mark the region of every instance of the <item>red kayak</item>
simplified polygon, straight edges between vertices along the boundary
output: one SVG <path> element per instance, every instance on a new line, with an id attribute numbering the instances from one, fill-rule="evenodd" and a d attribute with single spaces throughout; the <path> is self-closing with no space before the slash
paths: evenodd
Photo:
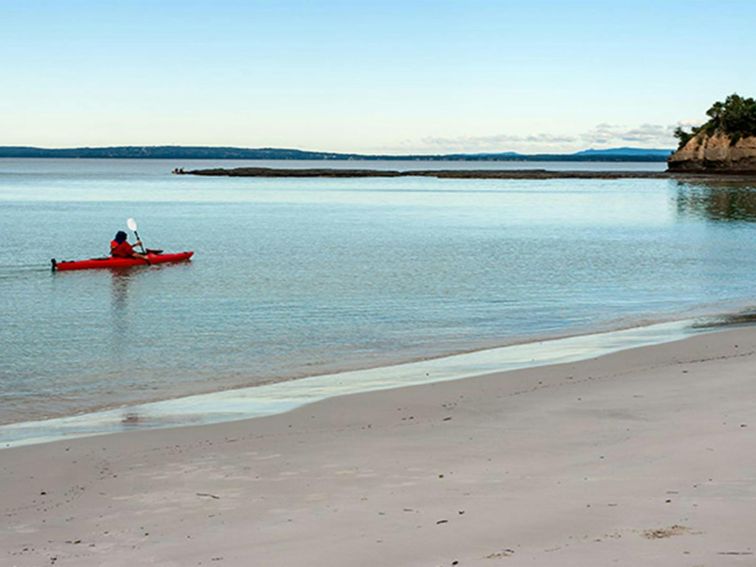
<path id="1" fill-rule="evenodd" d="M 168 254 L 158 253 L 148 253 L 147 257 L 149 261 L 139 258 L 128 258 L 112 257 L 96 258 L 84 260 L 68 261 L 60 261 L 52 260 L 52 269 L 60 271 L 111 268 L 124 268 L 136 266 L 181 262 L 188 260 L 193 256 L 194 251 L 186 251 L 184 252 Z"/>

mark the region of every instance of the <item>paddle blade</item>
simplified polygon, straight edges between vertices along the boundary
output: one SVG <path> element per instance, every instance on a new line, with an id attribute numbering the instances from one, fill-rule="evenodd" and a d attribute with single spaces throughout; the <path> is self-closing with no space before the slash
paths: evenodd
<path id="1" fill-rule="evenodd" d="M 127 221 L 127 225 L 130 231 L 136 231 L 138 228 L 136 221 L 132 218 L 128 218 Z"/>

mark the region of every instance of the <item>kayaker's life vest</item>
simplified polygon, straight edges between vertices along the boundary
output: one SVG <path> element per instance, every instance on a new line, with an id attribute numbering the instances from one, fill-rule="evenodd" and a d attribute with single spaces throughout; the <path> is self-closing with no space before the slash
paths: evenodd
<path id="1" fill-rule="evenodd" d="M 114 240 L 110 243 L 111 252 L 111 256 L 116 257 L 128 258 L 132 257 L 134 252 L 132 246 L 126 241 L 119 243 Z"/>

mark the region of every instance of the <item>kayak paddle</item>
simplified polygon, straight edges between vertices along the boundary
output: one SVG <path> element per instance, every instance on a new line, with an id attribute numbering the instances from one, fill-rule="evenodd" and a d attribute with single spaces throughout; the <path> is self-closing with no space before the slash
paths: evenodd
<path id="1" fill-rule="evenodd" d="M 137 230 L 138 226 L 134 218 L 127 218 L 127 225 L 130 230 L 134 232 L 135 237 L 141 242 L 141 239 L 138 234 Z M 140 245 L 142 252 L 142 254 L 146 254 L 146 251 L 142 243 Z"/>

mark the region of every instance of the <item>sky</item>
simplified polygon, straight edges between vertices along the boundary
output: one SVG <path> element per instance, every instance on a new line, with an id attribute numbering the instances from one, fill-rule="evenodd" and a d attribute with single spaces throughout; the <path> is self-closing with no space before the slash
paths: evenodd
<path id="1" fill-rule="evenodd" d="M 342 152 L 418 153 L 517 151 L 528 153 L 573 151 L 593 147 L 674 147 L 673 127 L 701 123 L 710 104 L 732 93 L 756 97 L 756 0 L 580 0 L 362 0 L 178 0 L 0 0 L 0 144 L 51 147 L 131 145 L 194 145 L 295 148 Z"/>

